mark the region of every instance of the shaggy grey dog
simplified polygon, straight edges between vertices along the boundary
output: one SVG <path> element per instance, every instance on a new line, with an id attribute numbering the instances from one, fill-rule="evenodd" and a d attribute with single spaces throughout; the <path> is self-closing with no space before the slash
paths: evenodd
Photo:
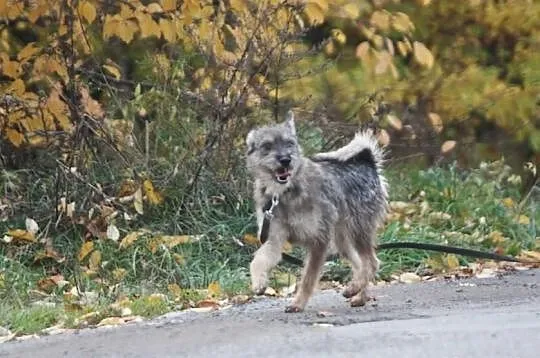
<path id="1" fill-rule="evenodd" d="M 381 171 L 383 152 L 372 133 L 368 131 L 358 132 L 350 143 L 335 151 L 317 154 L 312 158 L 304 157 L 297 139 L 293 113 L 289 110 L 285 122 L 251 130 L 246 137 L 247 153 L 247 167 L 254 180 L 254 196 L 259 232 L 260 236 L 264 215 L 264 207 L 274 198 L 277 203 L 273 209 L 273 217 L 270 222 L 268 239 L 256 252 L 250 266 L 252 289 L 257 294 L 261 294 L 266 290 L 269 271 L 279 263 L 285 241 L 305 247 L 308 253 L 301 280 L 292 303 L 286 308 L 285 312 L 298 312 L 303 310 L 314 290 L 327 255 L 338 253 L 352 264 L 353 278 L 342 294 L 350 300 L 351 307 L 365 305 L 367 299 L 366 288 L 377 272 L 379 264 L 376 254 L 376 230 L 383 222 L 387 212 L 387 183 Z"/>

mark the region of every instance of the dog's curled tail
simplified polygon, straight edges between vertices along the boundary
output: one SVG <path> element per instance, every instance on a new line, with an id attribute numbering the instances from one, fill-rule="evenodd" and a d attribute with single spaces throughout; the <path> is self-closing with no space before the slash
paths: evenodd
<path id="1" fill-rule="evenodd" d="M 371 129 L 366 129 L 356 133 L 354 138 L 346 145 L 334 151 L 316 154 L 313 158 L 316 161 L 336 161 L 344 163 L 353 162 L 357 160 L 364 160 L 372 163 L 378 170 L 382 169 L 382 165 L 384 161 L 384 157 L 385 153 L 382 147 L 378 143 L 376 136 L 373 133 Z"/>

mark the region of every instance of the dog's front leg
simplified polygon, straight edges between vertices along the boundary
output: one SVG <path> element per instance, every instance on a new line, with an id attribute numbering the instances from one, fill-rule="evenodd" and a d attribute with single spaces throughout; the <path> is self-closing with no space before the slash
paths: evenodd
<path id="1" fill-rule="evenodd" d="M 253 259 L 250 265 L 250 271 L 252 287 L 253 292 L 258 295 L 263 294 L 267 287 L 268 281 L 268 273 L 280 262 L 282 255 L 282 242 L 276 239 L 267 241 L 256 251 Z"/>
<path id="2" fill-rule="evenodd" d="M 326 257 L 327 246 L 323 244 L 310 248 L 307 258 L 299 288 L 291 305 L 286 307 L 285 312 L 290 313 L 303 311 L 305 306 L 313 292 L 318 281 L 320 272 Z"/>

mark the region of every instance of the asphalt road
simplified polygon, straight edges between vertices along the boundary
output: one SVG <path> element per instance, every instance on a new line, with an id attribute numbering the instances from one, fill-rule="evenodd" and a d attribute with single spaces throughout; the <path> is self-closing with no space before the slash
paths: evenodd
<path id="1" fill-rule="evenodd" d="M 339 293 L 333 290 L 318 292 L 302 314 L 287 314 L 283 312 L 287 301 L 283 299 L 261 298 L 252 303 L 233 307 L 223 311 L 208 313 L 182 312 L 169 314 L 152 321 L 113 328 L 99 328 L 19 342 L 11 342 L 0 345 L 0 357 L 251 357 L 415 357 L 483 357 L 527 358 L 540 356 L 540 269 L 513 273 L 495 278 L 401 284 L 373 288 L 371 292 L 378 299 L 362 308 L 349 308 Z"/>

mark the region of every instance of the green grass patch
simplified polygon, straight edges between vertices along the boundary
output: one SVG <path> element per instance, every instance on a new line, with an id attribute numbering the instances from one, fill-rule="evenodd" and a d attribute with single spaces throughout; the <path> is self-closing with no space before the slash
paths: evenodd
<path id="1" fill-rule="evenodd" d="M 123 221 L 121 214 L 112 222 L 120 232 L 118 241 L 107 239 L 94 240 L 92 250 L 79 261 L 83 231 L 78 225 L 68 226 L 52 240 L 52 247 L 61 259 L 50 258 L 36 262 L 35 258 L 44 248 L 42 243 L 20 244 L 0 243 L 0 297 L 3 303 L 0 324 L 22 334 L 37 332 L 46 327 L 58 323 L 59 317 L 74 326 L 79 316 L 94 311 L 100 311 L 95 320 L 119 314 L 118 310 L 106 308 L 120 300 L 127 299 L 134 315 L 153 317 L 174 309 L 184 308 L 205 298 L 204 290 L 216 282 L 222 297 L 249 293 L 249 263 L 256 248 L 242 242 L 243 235 L 257 231 L 248 190 L 240 186 L 203 183 L 191 196 L 183 198 L 182 204 L 174 199 L 181 195 L 183 181 L 169 182 L 167 198 L 159 207 L 147 206 L 144 215 L 133 221 Z M 468 170 L 459 170 L 454 165 L 424 169 L 390 168 L 385 172 L 389 181 L 392 211 L 391 218 L 379 234 L 379 242 L 406 241 L 439 243 L 516 255 L 519 250 L 540 250 L 539 233 L 540 214 L 534 206 L 534 194 L 526 203 L 520 203 L 519 180 L 503 162 L 493 162 Z M 379 278 L 387 279 L 394 273 L 429 269 L 444 270 L 446 255 L 419 250 L 393 249 L 378 252 L 381 263 Z M 271 285 L 289 287 L 292 277 L 299 276 L 300 268 L 284 263 L 272 274 Z M 323 278 L 345 282 L 350 278 L 350 266 L 339 260 L 327 264 Z M 96 298 L 89 304 L 73 293 L 75 285 L 83 292 L 90 292 Z M 145 230 L 128 245 L 120 244 L 126 236 L 141 229 Z M 55 308 L 30 306 L 35 300 L 57 303 Z M 295 248 L 292 254 L 303 257 L 303 250 Z M 467 264 L 469 259 L 458 256 L 459 264 Z M 9 227 L 15 227 L 25 220 L 19 219 L 17 223 L 9 223 Z M 190 239 L 176 241 L 180 235 Z"/>
<path id="2" fill-rule="evenodd" d="M 171 310 L 171 306 L 168 302 L 163 296 L 159 295 L 153 295 L 135 299 L 130 305 L 133 314 L 144 317 L 153 317 L 161 315 Z"/>
<path id="3" fill-rule="evenodd" d="M 55 325 L 61 322 L 65 315 L 64 311 L 60 308 L 54 307 L 37 306 L 33 307 L 22 307 L 12 306 L 4 304 L 0 304 L 0 326 L 8 329 L 14 333 L 22 335 L 38 333 L 44 329 Z"/>

